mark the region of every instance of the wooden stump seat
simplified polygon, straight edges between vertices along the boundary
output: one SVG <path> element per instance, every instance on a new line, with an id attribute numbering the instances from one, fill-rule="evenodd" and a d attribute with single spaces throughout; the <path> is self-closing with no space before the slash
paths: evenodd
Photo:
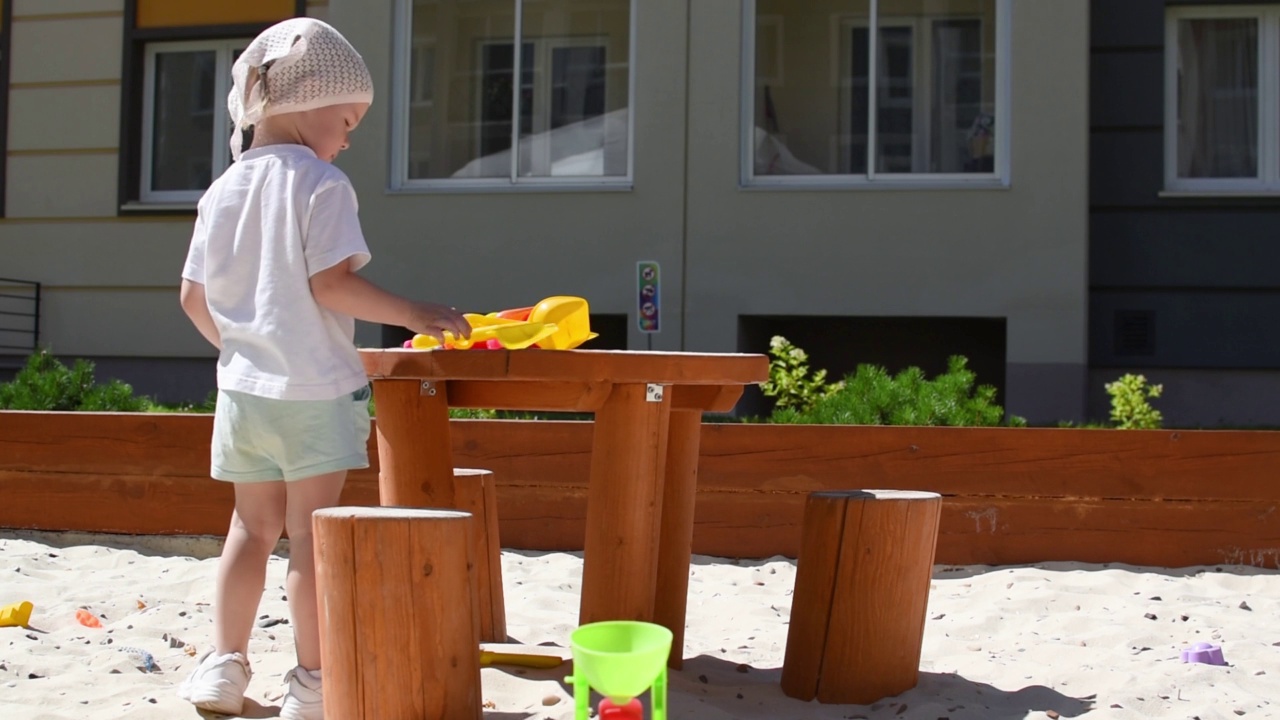
<path id="1" fill-rule="evenodd" d="M 428 718 L 482 719 L 477 606 L 471 594 L 471 515 L 458 511 L 396 508 L 340 507 L 318 510 L 313 516 L 325 691 L 325 720 L 417 720 Z"/>
<path id="2" fill-rule="evenodd" d="M 916 686 L 941 507 L 941 496 L 935 493 L 882 490 L 815 492 L 807 497 L 781 684 L 786 695 L 807 701 L 817 698 L 820 703 L 869 704 Z"/>
<path id="3" fill-rule="evenodd" d="M 476 582 L 474 594 L 477 601 L 481 642 L 507 643 L 507 635 L 501 561 L 501 552 L 495 479 L 492 471 L 480 469 L 455 468 L 454 509 L 470 513 L 473 518 L 471 529 L 471 546 Z"/>

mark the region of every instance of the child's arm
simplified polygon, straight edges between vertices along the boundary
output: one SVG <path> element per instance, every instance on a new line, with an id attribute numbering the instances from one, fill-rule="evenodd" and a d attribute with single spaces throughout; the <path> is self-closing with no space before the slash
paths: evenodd
<path id="1" fill-rule="evenodd" d="M 444 344 L 443 331 L 464 339 L 470 336 L 471 326 L 461 314 L 451 307 L 432 303 L 415 302 L 386 291 L 350 270 L 350 261 L 345 261 L 311 276 L 310 283 L 313 296 L 320 305 L 330 310 L 370 322 L 401 326 L 417 333 L 434 337 Z"/>
<path id="2" fill-rule="evenodd" d="M 181 285 L 180 294 L 180 302 L 183 309 L 196 327 L 205 338 L 217 348 L 221 350 L 220 335 L 210 312 L 208 308 L 204 286 L 183 278 Z"/>

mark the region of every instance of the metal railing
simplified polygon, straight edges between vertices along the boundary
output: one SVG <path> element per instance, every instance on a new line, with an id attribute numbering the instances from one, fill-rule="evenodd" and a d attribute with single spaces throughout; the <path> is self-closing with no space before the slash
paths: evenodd
<path id="1" fill-rule="evenodd" d="M 34 353 L 38 350 L 39 342 L 41 295 L 41 283 L 0 277 L 0 357 Z M 25 342 L 23 338 L 29 338 L 29 342 Z"/>

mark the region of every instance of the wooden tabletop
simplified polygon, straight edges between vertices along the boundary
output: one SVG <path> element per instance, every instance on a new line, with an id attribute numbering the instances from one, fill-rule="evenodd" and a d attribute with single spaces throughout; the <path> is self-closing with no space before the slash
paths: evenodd
<path id="1" fill-rule="evenodd" d="M 540 381 L 600 381 L 614 383 L 651 383 L 677 385 L 743 385 L 761 383 L 768 379 L 768 357 L 758 354 L 751 354 L 581 350 L 465 350 L 429 351 L 393 348 L 359 350 L 367 373 L 373 379 L 403 378 L 408 379 Z"/>

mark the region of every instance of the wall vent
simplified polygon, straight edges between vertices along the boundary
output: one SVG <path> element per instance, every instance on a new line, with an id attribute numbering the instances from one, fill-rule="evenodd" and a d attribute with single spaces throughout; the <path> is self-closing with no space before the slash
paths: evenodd
<path id="1" fill-rule="evenodd" d="M 1119 356 L 1153 356 L 1156 350 L 1155 341 L 1154 312 L 1143 310 L 1116 310 L 1114 318 L 1114 355 Z"/>

